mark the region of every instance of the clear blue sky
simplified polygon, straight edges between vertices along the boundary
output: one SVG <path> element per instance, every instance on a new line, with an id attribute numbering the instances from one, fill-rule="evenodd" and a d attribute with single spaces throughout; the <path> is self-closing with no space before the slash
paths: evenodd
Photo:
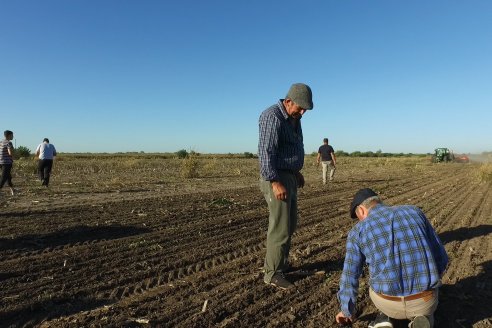
<path id="1" fill-rule="evenodd" d="M 292 83 L 303 82 L 312 86 L 315 108 L 302 118 L 306 153 L 317 151 L 323 137 L 328 137 L 335 150 L 427 153 L 441 145 L 459 152 L 492 151 L 492 1 L 394 1 L 310 0 L 306 1 L 222 0 L 195 1 L 79 0 L 16 1 L 0 0 L 0 94 L 1 130 L 9 129 L 15 132 L 15 143 L 33 149 L 47 136 L 60 152 L 173 152 L 184 149 L 205 153 L 257 153 L 258 115 L 284 95 Z"/>

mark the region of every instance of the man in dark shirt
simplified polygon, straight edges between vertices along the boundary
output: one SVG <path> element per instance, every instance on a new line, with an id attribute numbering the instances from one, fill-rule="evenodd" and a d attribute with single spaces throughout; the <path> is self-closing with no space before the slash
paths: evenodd
<path id="1" fill-rule="evenodd" d="M 333 179 L 336 168 L 336 159 L 333 147 L 328 143 L 328 138 L 323 138 L 323 145 L 319 147 L 317 158 L 317 163 L 319 167 L 320 161 L 322 165 L 322 170 L 323 184 L 326 184 L 327 172 L 328 165 L 330 168 L 330 173 L 329 180 L 332 181 Z"/>
<path id="2" fill-rule="evenodd" d="M 304 163 L 304 154 L 303 137 L 301 125 L 301 117 L 306 111 L 313 108 L 311 87 L 301 83 L 296 83 L 291 86 L 285 99 L 281 99 L 262 113 L 259 119 L 259 139 L 258 152 L 261 176 L 260 183 L 260 188 L 268 205 L 269 213 L 269 223 L 267 235 L 266 252 L 264 267 L 264 282 L 282 289 L 291 288 L 295 286 L 285 278 L 283 273 L 288 267 L 288 258 L 291 242 L 291 237 L 297 227 L 297 188 L 304 186 L 304 178 L 300 171 Z"/>

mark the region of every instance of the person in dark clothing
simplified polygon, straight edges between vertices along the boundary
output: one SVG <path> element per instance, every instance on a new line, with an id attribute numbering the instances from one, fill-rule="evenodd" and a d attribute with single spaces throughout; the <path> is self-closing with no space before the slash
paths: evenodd
<path id="1" fill-rule="evenodd" d="M 310 87 L 301 83 L 296 83 L 291 86 L 285 98 L 263 111 L 259 119 L 259 138 L 258 151 L 261 177 L 260 182 L 260 188 L 268 205 L 269 213 L 269 223 L 267 235 L 266 252 L 264 267 L 264 282 L 282 289 L 294 288 L 293 284 L 285 278 L 284 274 L 288 267 L 288 259 L 291 243 L 291 238 L 297 226 L 297 193 L 298 187 L 304 187 L 304 178 L 301 172 L 304 162 L 304 149 L 301 119 L 305 113 L 313 108 L 312 93 Z"/>
<path id="2" fill-rule="evenodd" d="M 317 158 L 317 163 L 319 167 L 320 161 L 322 165 L 322 172 L 323 184 L 326 184 L 327 178 L 327 171 L 329 165 L 330 171 L 329 180 L 332 181 L 334 177 L 334 175 L 336 168 L 336 159 L 333 147 L 327 142 L 329 142 L 328 138 L 324 138 L 323 145 L 319 147 Z"/>

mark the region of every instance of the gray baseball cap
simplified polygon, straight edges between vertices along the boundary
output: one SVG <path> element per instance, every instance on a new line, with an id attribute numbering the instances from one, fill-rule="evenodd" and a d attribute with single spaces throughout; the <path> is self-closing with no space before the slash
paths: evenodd
<path id="1" fill-rule="evenodd" d="M 301 83 L 294 83 L 290 88 L 286 96 L 303 109 L 310 110 L 313 108 L 312 93 L 311 89 L 308 85 Z"/>

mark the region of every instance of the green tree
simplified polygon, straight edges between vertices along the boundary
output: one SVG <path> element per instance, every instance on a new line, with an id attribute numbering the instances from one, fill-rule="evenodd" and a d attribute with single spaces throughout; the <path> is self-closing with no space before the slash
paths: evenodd
<path id="1" fill-rule="evenodd" d="M 188 157 L 188 153 L 187 150 L 183 149 L 180 150 L 175 153 L 177 157 L 183 159 L 183 158 L 187 158 Z"/>
<path id="2" fill-rule="evenodd" d="M 335 152 L 336 157 L 349 156 L 351 155 L 349 153 L 342 150 L 338 150 L 336 151 Z"/>
<path id="3" fill-rule="evenodd" d="M 30 157 L 31 155 L 31 150 L 28 148 L 24 146 L 20 146 L 15 149 L 13 154 L 16 159 L 23 157 Z"/>

